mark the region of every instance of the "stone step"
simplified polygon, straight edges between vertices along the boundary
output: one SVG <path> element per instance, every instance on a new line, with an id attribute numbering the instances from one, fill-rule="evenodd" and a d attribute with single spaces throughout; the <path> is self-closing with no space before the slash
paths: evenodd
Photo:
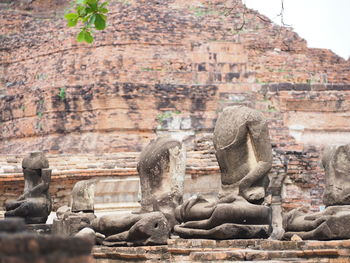
<path id="1" fill-rule="evenodd" d="M 55 171 L 61 171 L 81 169 L 104 169 L 127 168 L 136 168 L 138 160 L 139 152 L 130 152 L 128 153 L 117 153 L 98 155 L 87 154 L 69 155 L 65 154 L 59 155 L 54 155 L 48 154 L 47 156 L 51 168 Z M 199 168 L 208 167 L 218 167 L 218 165 L 214 154 L 210 154 L 203 152 L 187 152 L 187 167 Z M 22 171 L 21 162 L 25 155 L 15 154 L 17 155 L 0 155 L 0 174 L 21 173 Z"/>
<path id="2" fill-rule="evenodd" d="M 108 262 L 109 259 L 132 262 L 154 262 L 158 261 L 179 262 L 230 262 L 234 261 L 243 262 L 333 262 L 350 262 L 350 248 L 348 244 L 350 240 L 340 241 L 309 241 L 293 242 L 293 245 L 287 241 L 251 240 L 226 240 L 222 241 L 191 239 L 187 240 L 176 238 L 174 239 L 169 239 L 167 246 L 117 247 L 111 247 L 95 246 L 93 250 L 93 255 L 97 262 Z M 260 245 L 264 245 L 267 249 L 261 249 Z M 288 249 L 279 249 L 284 247 Z M 220 246 L 214 247 L 215 244 Z M 246 248 L 242 247 L 249 246 Z"/>

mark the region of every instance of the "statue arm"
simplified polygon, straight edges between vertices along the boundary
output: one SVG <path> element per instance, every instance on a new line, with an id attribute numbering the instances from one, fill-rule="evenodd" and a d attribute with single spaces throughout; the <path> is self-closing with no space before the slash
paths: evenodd
<path id="1" fill-rule="evenodd" d="M 246 191 L 257 181 L 267 175 L 272 166 L 272 153 L 271 144 L 268 131 L 267 123 L 263 120 L 255 119 L 247 123 L 248 132 L 254 153 L 257 163 L 255 167 L 249 171 L 249 173 L 240 181 L 239 188 L 240 195 L 246 198 Z"/>
<path id="2" fill-rule="evenodd" d="M 31 189 L 27 192 L 22 195 L 25 197 L 35 197 L 45 192 L 46 191 L 48 191 L 51 179 L 51 170 L 49 169 L 42 169 L 42 173 L 41 178 L 42 176 L 42 182 L 37 185 Z"/>

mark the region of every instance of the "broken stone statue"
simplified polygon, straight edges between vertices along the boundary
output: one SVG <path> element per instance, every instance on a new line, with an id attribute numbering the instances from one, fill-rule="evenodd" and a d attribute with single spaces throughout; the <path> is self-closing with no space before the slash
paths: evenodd
<path id="1" fill-rule="evenodd" d="M 51 198 L 49 192 L 49 187 L 51 179 L 51 172 L 48 161 L 43 152 L 33 152 L 23 159 L 22 163 L 24 178 L 24 191 L 22 195 L 15 200 L 10 200 L 5 203 L 5 208 L 6 210 L 5 217 L 20 217 L 24 218 L 27 224 L 40 224 L 45 223 L 51 211 Z"/>
<path id="2" fill-rule="evenodd" d="M 77 182 L 74 186 L 72 191 L 71 198 L 71 207 L 65 206 L 60 207 L 56 212 L 57 219 L 53 219 L 52 233 L 71 236 L 76 234 L 85 228 L 91 226 L 92 220 L 96 218 L 94 214 L 94 204 L 95 188 L 96 180 L 92 179 L 90 180 L 85 180 Z M 87 236 L 91 236 L 90 232 Z M 87 233 L 85 230 L 83 233 Z"/>
<path id="3" fill-rule="evenodd" d="M 185 172 L 186 153 L 185 146 L 180 142 L 174 139 L 167 137 L 160 137 L 151 142 L 141 153 L 137 168 L 139 173 L 142 199 L 141 200 L 141 211 L 136 214 L 112 215 L 105 215 L 94 220 L 92 226 L 95 231 L 106 236 L 102 243 L 104 245 L 112 246 L 132 244 L 135 245 L 148 245 L 165 244 L 172 228 L 176 223 L 174 210 L 182 201 L 183 187 Z"/>
<path id="4" fill-rule="evenodd" d="M 232 239 L 241 238 L 267 238 L 271 232 L 271 208 L 265 204 L 265 192 L 269 182 L 267 175 L 272 165 L 272 152 L 267 123 L 262 113 L 244 106 L 226 107 L 217 120 L 214 131 L 214 146 L 221 173 L 221 182 L 222 188 L 218 197 L 218 201 L 211 203 L 199 196 L 190 199 L 176 209 L 176 219 L 183 224 L 174 227 L 175 232 L 181 237 L 188 238 Z"/>
<path id="5" fill-rule="evenodd" d="M 326 148 L 323 154 L 322 160 L 322 164 L 325 170 L 326 185 L 323 197 L 323 201 L 326 207 L 323 211 L 314 213 L 304 213 L 299 209 L 295 209 L 285 214 L 283 219 L 283 223 L 285 230 L 284 239 L 290 239 L 293 235 L 297 235 L 305 240 L 319 240 L 346 239 L 350 239 L 350 229 L 349 225 L 350 219 L 350 144 L 338 146 L 331 146 Z"/>

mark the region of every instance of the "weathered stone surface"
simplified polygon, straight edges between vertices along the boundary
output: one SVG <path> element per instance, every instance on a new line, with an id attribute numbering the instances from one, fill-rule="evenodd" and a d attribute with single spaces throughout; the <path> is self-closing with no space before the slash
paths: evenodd
<path id="1" fill-rule="evenodd" d="M 50 235 L 41 235 L 26 233 L 17 233 L 8 235 L 0 234 L 0 262 L 3 263 L 11 262 L 16 263 L 60 263 L 64 262 L 71 263 L 80 263 L 85 262 L 90 263 L 94 262 L 92 257 L 90 255 L 92 247 L 92 242 L 78 237 L 68 238 Z"/>
<path id="2" fill-rule="evenodd" d="M 284 235 L 284 239 L 290 239 L 293 235 L 297 235 L 301 238 L 305 240 L 321 240 L 344 239 L 350 239 L 349 219 L 350 221 L 350 206 L 344 206 L 333 206 L 327 207 L 324 211 L 316 213 L 305 213 L 298 210 L 293 210 L 285 215 L 284 224 L 286 232 Z"/>
<path id="3" fill-rule="evenodd" d="M 25 226 L 27 231 L 36 233 L 41 234 L 51 234 L 52 228 L 52 224 L 29 224 Z"/>
<path id="4" fill-rule="evenodd" d="M 97 217 L 92 213 L 84 213 L 82 212 L 78 213 L 70 212 L 66 212 L 59 218 L 53 220 L 52 231 L 53 234 L 55 234 L 71 236 L 77 233 L 86 227 L 90 227 L 92 223 L 92 221 Z"/>
<path id="5" fill-rule="evenodd" d="M 88 227 L 82 229 L 77 233 L 75 235 L 76 237 L 80 237 L 85 238 L 89 240 L 91 240 L 92 243 L 95 243 L 96 238 L 96 234 L 94 230 Z"/>
<path id="6" fill-rule="evenodd" d="M 328 206 L 339 205 L 350 205 L 350 144 L 346 144 L 348 145 L 343 145 L 330 147 L 325 150 L 322 160 L 322 163 L 325 170 L 326 185 L 324 194 L 323 199 L 324 204 Z"/>
<path id="7" fill-rule="evenodd" d="M 28 224 L 36 224 L 45 223 L 51 211 L 51 198 L 49 192 L 49 187 L 51 179 L 51 170 L 47 169 L 49 166 L 48 161 L 42 152 L 32 152 L 30 155 L 24 158 L 22 164 L 25 183 L 23 194 L 15 200 L 8 200 L 5 206 L 6 210 L 5 217 L 23 217 Z"/>
<path id="8" fill-rule="evenodd" d="M 246 238 L 266 238 L 271 234 L 272 214 L 271 208 L 264 204 L 268 179 L 267 175 L 272 165 L 272 150 L 266 121 L 261 112 L 242 106 L 224 108 L 217 121 L 214 132 L 214 145 L 221 173 L 221 191 L 217 202 L 211 203 L 199 196 L 190 199 L 176 209 L 176 219 L 184 224 L 175 227 L 174 231 L 182 237 L 191 238 L 214 238 L 223 239 Z"/>
<path id="9" fill-rule="evenodd" d="M 22 232 L 26 230 L 25 222 L 23 218 L 8 218 L 0 220 L 0 233 L 13 233 Z"/>
<path id="10" fill-rule="evenodd" d="M 94 230 L 107 236 L 101 244 L 112 246 L 125 245 L 129 243 L 137 245 L 148 245 L 165 244 L 172 228 L 177 222 L 175 218 L 175 209 L 182 201 L 186 163 L 186 152 L 185 147 L 180 141 L 167 137 L 159 137 L 148 145 L 141 153 L 137 168 L 140 177 L 141 195 L 141 210 L 138 214 L 108 215 L 103 216 L 94 220 L 92 226 Z"/>
<path id="11" fill-rule="evenodd" d="M 112 215 L 108 215 L 102 216 L 93 221 L 92 226 L 94 230 L 107 236 L 107 238 L 101 243 L 107 246 L 136 245 L 157 245 L 166 244 L 171 228 L 166 217 L 160 212 L 152 212 L 138 215 L 133 214 L 120 216 Z"/>
<path id="12" fill-rule="evenodd" d="M 65 214 L 65 213 L 70 212 L 71 212 L 71 208 L 66 205 L 59 207 L 56 212 L 56 215 L 57 219 L 63 219 Z"/>
<path id="13" fill-rule="evenodd" d="M 222 195 L 233 194 L 238 194 L 242 196 L 251 203 L 260 204 L 264 201 L 266 189 L 269 183 L 267 175 L 272 166 L 272 151 L 266 119 L 261 113 L 253 109 L 242 106 L 226 107 L 217 120 L 214 131 L 214 146 L 216 150 L 216 155 L 221 171 Z"/>
<path id="14" fill-rule="evenodd" d="M 259 239 L 239 240 L 217 240 L 195 239 L 168 239 L 168 246 L 151 246 L 129 247 L 113 247 L 95 246 L 93 249 L 93 255 L 98 262 L 108 262 L 108 260 L 116 260 L 132 262 L 152 262 L 159 261 L 182 262 L 230 262 L 236 260 L 242 261 L 277 262 L 349 262 L 350 251 L 349 240 L 335 241 L 302 241 L 298 242 L 284 241 L 271 241 Z"/>
<path id="15" fill-rule="evenodd" d="M 71 195 L 71 211 L 74 212 L 94 212 L 94 204 L 95 188 L 96 180 L 85 180 L 77 182 L 73 188 Z"/>
<path id="16" fill-rule="evenodd" d="M 325 150 L 322 159 L 322 163 L 325 170 L 326 183 L 325 192 L 323 198 L 324 202 L 327 206 L 325 210 L 315 213 L 304 213 L 300 208 L 292 210 L 284 215 L 283 224 L 286 232 L 284 235 L 284 239 L 289 239 L 296 235 L 303 239 L 329 240 L 334 239 L 346 239 L 350 238 L 349 224 L 350 214 L 350 192 L 349 183 L 350 161 L 350 145 L 342 145 L 329 147 Z"/>
<path id="17" fill-rule="evenodd" d="M 268 238 L 270 234 L 270 225 L 247 225 L 231 224 L 225 223 L 207 230 L 204 229 L 184 228 L 180 225 L 176 225 L 173 230 L 182 238 L 203 238 L 224 239 L 241 238 L 239 239 L 262 238 Z"/>
<path id="18" fill-rule="evenodd" d="M 321 169 L 317 167 L 318 152 L 326 142 L 349 143 L 349 104 L 350 100 L 349 79 L 349 61 L 342 59 L 329 50 L 307 48 L 306 42 L 289 29 L 279 27 L 260 19 L 261 15 L 238 4 L 229 16 L 217 15 L 221 9 L 227 10 L 219 3 L 175 0 L 162 3 L 130 1 L 110 3 L 113 16 L 109 23 L 109 29 L 96 37 L 95 47 L 75 43 L 75 30 L 67 29 L 64 21 L 49 13 L 63 10 L 64 1 L 24 1 L 31 12 L 4 7 L 0 12 L 2 31 L 0 54 L 0 94 L 1 130 L 0 151 L 5 154 L 16 153 L 38 149 L 47 150 L 51 153 L 110 153 L 122 151 L 140 151 L 155 135 L 157 127 L 164 129 L 178 125 L 176 132 L 193 134 L 187 138 L 188 148 L 207 149 L 206 141 L 192 144 L 192 137 L 196 143 L 206 137 L 212 130 L 217 114 L 223 107 L 231 105 L 248 105 L 262 112 L 268 119 L 274 149 L 284 153 L 290 160 L 283 192 L 282 207 L 288 210 L 304 205 L 312 211 L 318 211 L 323 204 L 320 198 L 324 188 L 324 179 Z M 74 171 L 54 179 L 54 209 L 69 202 L 69 193 L 75 183 L 89 176 L 122 176 L 131 172 L 115 169 L 110 171 Z M 0 170 L 5 171 L 9 179 L 0 183 L 0 204 L 21 194 L 18 190 L 24 184 L 13 175 L 19 168 L 0 165 Z M 242 23 L 241 19 L 234 16 L 245 11 L 248 16 L 244 29 L 238 32 L 231 29 L 239 28 Z M 281 173 L 278 161 L 274 160 L 273 173 L 280 178 Z M 66 90 L 65 98 L 59 98 L 60 87 Z M 210 163 L 212 158 L 202 157 L 202 163 Z M 56 189 L 64 184 L 66 191 Z M 315 145 L 316 149 L 310 149 L 307 145 Z M 68 170 L 59 166 L 58 171 Z M 207 173 L 206 169 L 199 174 Z"/>
<path id="19" fill-rule="evenodd" d="M 200 133 L 201 129 L 211 129 L 219 104 L 245 103 L 254 105 L 256 100 L 246 100 L 245 93 L 249 92 L 251 96 L 264 85 L 271 85 L 271 90 L 307 92 L 313 89 L 311 84 L 320 84 L 321 88 L 337 83 L 349 83 L 349 63 L 328 50 L 308 49 L 305 41 L 289 29 L 279 27 L 264 19 L 253 10 L 248 10 L 239 0 L 232 3 L 237 13 L 247 13 L 250 21 L 239 32 L 233 29 L 240 27 L 242 21 L 235 14 L 217 15 L 226 12 L 228 3 L 201 1 L 167 1 L 160 5 L 153 1 L 145 3 L 136 1 L 110 3 L 110 9 L 113 14 L 109 27 L 103 34 L 97 34 L 95 47 L 89 48 L 75 42 L 75 30 L 66 28 L 64 20 L 50 14 L 64 8 L 67 1 L 24 1 L 31 12 L 21 11 L 11 8 L 1 10 L 0 18 L 3 29 L 0 70 L 2 90 L 6 91 L 1 106 L 6 127 L 3 133 L 2 152 L 29 150 L 35 146 L 43 145 L 52 152 L 79 152 L 81 148 L 87 151 L 110 152 L 118 150 L 140 150 L 154 135 L 154 130 L 159 125 L 174 128 L 173 119 L 179 127 Z M 333 97 L 330 92 L 329 101 L 347 102 L 339 97 Z M 313 96 L 304 96 L 297 101 L 313 100 Z M 65 98 L 59 97 L 60 88 L 65 88 Z M 172 111 L 172 117 L 156 118 Z M 282 94 L 275 99 L 281 98 L 281 105 L 285 102 Z M 289 111 L 282 115 L 288 120 Z M 341 89 L 334 84 L 332 90 Z M 338 95 L 348 91 L 345 87 Z M 267 104 L 276 108 L 275 102 Z M 317 111 L 309 113 L 317 117 Z M 181 111 L 177 119 L 177 110 Z M 283 124 L 279 127 L 289 127 Z"/>
<path id="20" fill-rule="evenodd" d="M 166 215 L 172 225 L 175 223 L 174 211 L 177 206 L 182 203 L 182 200 L 184 185 L 186 162 L 186 149 L 184 144 L 177 140 L 167 137 L 159 137 L 155 140 L 150 142 L 150 144 L 141 152 L 139 161 L 137 167 L 140 176 L 141 192 L 141 212 L 161 211 Z"/>

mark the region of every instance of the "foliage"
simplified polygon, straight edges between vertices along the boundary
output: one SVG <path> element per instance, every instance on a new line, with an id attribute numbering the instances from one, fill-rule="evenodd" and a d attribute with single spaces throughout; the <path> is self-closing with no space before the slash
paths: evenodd
<path id="1" fill-rule="evenodd" d="M 62 101 L 63 100 L 64 100 L 66 96 L 66 92 L 65 88 L 60 88 L 60 90 L 58 95 Z"/>
<path id="2" fill-rule="evenodd" d="M 157 116 L 157 121 L 160 123 L 164 123 L 162 122 L 173 117 L 174 114 L 181 114 L 181 111 L 177 110 L 173 111 L 166 111 L 162 113 Z"/>
<path id="3" fill-rule="evenodd" d="M 106 7 L 109 3 L 106 1 L 102 2 L 102 0 L 77 0 L 73 3 L 74 11 L 65 15 L 65 19 L 67 20 L 67 27 L 73 27 L 77 25 L 80 20 L 82 25 L 79 32 L 77 36 L 77 41 L 82 42 L 84 41 L 88 43 L 92 43 L 94 39 L 92 34 L 94 29 L 99 30 L 104 30 L 106 27 L 107 16 L 108 10 Z"/>

